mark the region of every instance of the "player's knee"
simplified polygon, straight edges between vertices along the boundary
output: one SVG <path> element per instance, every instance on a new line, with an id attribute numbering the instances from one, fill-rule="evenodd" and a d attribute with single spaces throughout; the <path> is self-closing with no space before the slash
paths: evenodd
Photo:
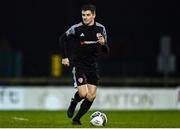
<path id="1" fill-rule="evenodd" d="M 79 92 L 80 99 L 81 98 L 85 98 L 87 95 L 87 93 L 85 92 Z"/>
<path id="2" fill-rule="evenodd" d="M 92 94 L 94 95 L 91 95 L 91 99 L 94 100 L 96 98 L 96 94 Z"/>
<path id="3" fill-rule="evenodd" d="M 96 98 L 96 94 L 88 94 L 87 97 L 88 100 L 92 101 Z"/>

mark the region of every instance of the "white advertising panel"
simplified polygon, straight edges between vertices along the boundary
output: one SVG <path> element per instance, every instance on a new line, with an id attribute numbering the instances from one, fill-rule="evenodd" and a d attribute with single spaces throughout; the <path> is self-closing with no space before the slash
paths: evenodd
<path id="1" fill-rule="evenodd" d="M 0 87 L 0 109 L 6 109 L 4 110 L 13 109 L 24 109 L 24 89 L 22 88 L 17 88 L 13 87 L 15 88 L 5 87 Z"/>
<path id="2" fill-rule="evenodd" d="M 94 103 L 94 108 L 109 109 L 134 109 L 176 109 L 177 107 L 177 90 L 173 89 L 169 89 L 147 88 L 102 88 L 98 90 L 98 92 L 95 104 Z"/>
<path id="3" fill-rule="evenodd" d="M 106 88 L 98 87 L 96 100 L 94 102 L 91 109 L 98 110 L 102 109 L 105 110 L 130 110 L 143 109 L 147 110 L 160 109 L 180 109 L 180 90 L 177 88 L 171 89 L 173 88 Z M 0 110 L 16 109 L 31 110 L 67 110 L 71 99 L 74 95 L 77 90 L 72 87 L 68 86 L 60 87 L 40 87 L 36 86 L 32 87 L 7 87 L 0 86 Z M 78 107 L 81 105 L 79 103 Z"/>

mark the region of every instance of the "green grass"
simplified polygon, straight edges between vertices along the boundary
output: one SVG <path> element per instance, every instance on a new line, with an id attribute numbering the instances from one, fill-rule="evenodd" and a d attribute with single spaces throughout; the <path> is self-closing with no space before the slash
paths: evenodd
<path id="1" fill-rule="evenodd" d="M 91 116 L 92 111 L 85 115 L 82 119 L 82 124 L 84 125 L 79 126 L 75 126 L 71 125 L 71 119 L 67 118 L 66 113 L 65 111 L 0 111 L 0 128 L 75 128 L 82 128 L 80 127 L 87 128 L 94 128 L 94 126 L 90 125 L 89 120 L 90 114 Z M 108 118 L 108 124 L 103 128 L 157 128 L 175 128 L 175 127 L 179 128 L 180 126 L 180 111 L 104 111 Z"/>

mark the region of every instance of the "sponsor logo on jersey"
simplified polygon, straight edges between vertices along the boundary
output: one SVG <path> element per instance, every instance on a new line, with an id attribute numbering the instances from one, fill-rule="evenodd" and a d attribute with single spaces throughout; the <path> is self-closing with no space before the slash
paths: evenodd
<path id="1" fill-rule="evenodd" d="M 82 45 L 87 44 L 96 44 L 98 42 L 96 41 L 80 41 L 81 46 Z"/>

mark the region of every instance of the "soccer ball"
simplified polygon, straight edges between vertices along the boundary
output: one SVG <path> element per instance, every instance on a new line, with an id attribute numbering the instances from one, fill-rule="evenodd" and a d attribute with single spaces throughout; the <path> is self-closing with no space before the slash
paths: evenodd
<path id="1" fill-rule="evenodd" d="M 105 113 L 98 111 L 94 112 L 90 117 L 90 123 L 94 126 L 105 126 L 107 123 L 107 115 L 106 117 Z"/>

